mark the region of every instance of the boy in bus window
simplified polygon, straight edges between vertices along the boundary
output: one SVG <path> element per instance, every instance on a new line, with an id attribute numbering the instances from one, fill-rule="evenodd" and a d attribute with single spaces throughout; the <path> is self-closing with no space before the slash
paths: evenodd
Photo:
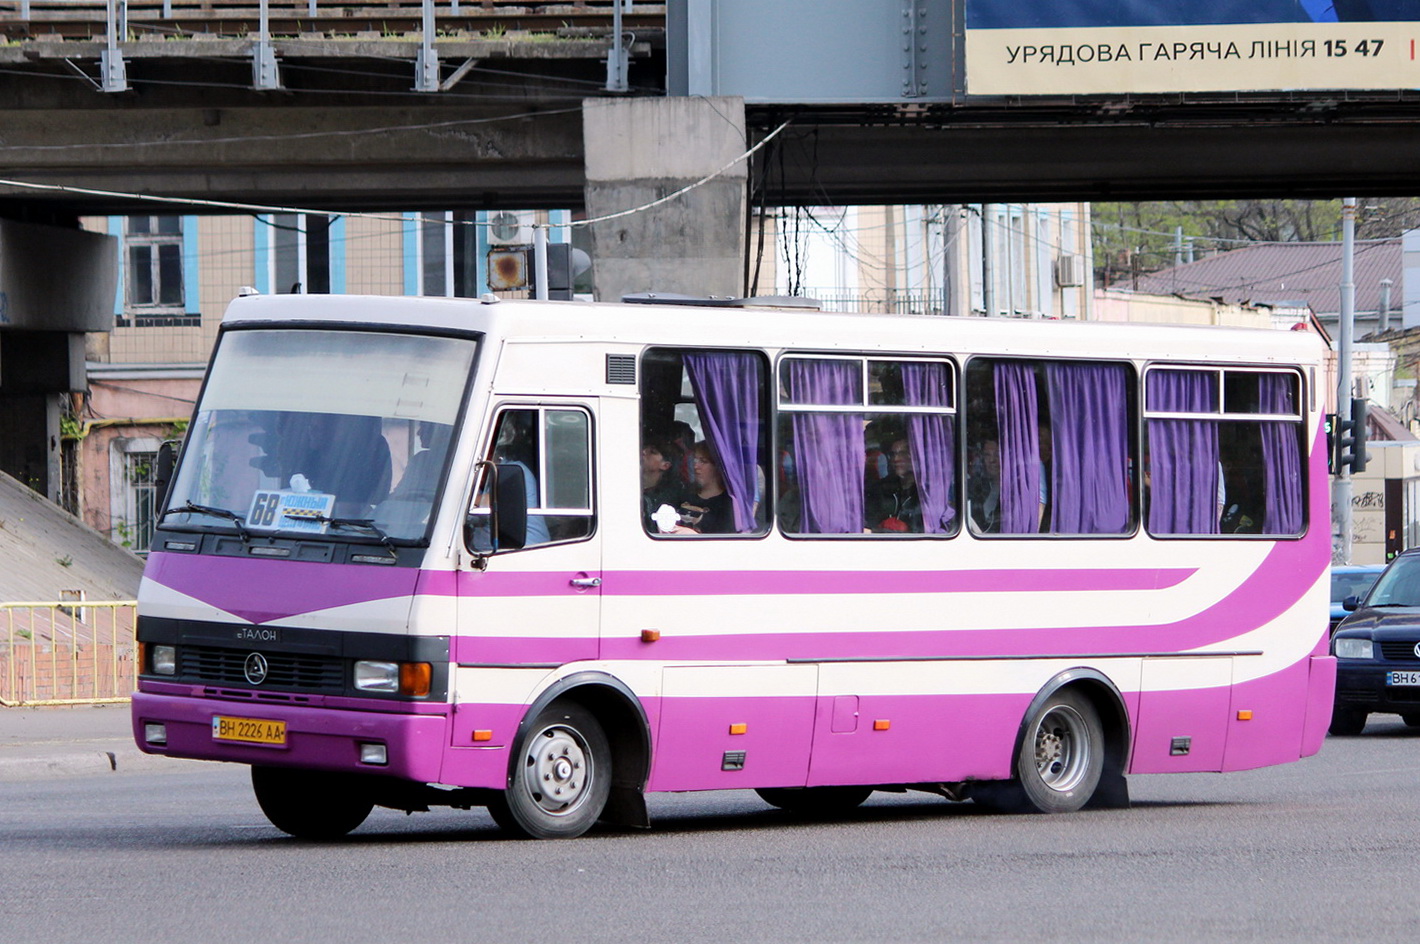
<path id="1" fill-rule="evenodd" d="M 676 508 L 691 497 L 676 471 L 683 459 L 683 453 L 678 445 L 670 441 L 652 440 L 643 445 L 641 457 L 641 476 L 643 516 L 643 523 L 647 531 L 654 533 L 660 529 L 652 518 L 661 506 Z"/>

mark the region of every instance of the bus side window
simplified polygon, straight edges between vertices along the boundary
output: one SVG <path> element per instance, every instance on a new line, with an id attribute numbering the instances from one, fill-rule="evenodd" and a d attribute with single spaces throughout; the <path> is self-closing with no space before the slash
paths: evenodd
<path id="1" fill-rule="evenodd" d="M 955 367 L 945 360 L 877 359 L 854 355 L 797 355 L 785 356 L 779 364 L 780 528 L 792 536 L 857 535 L 950 537 L 958 532 L 956 449 Z"/>
<path id="2" fill-rule="evenodd" d="M 652 348 L 643 356 L 641 374 L 640 508 L 643 527 L 648 534 L 680 537 L 766 533 L 769 514 L 767 471 L 769 448 L 766 393 L 767 364 L 763 355 L 753 351 Z"/>
<path id="3" fill-rule="evenodd" d="M 1145 492 L 1148 530 L 1154 535 L 1300 535 L 1305 525 L 1302 436 L 1304 427 L 1300 406 L 1300 378 L 1294 371 L 1172 367 L 1159 366 L 1146 373 L 1145 398 L 1146 415 Z"/>
<path id="4" fill-rule="evenodd" d="M 973 529 L 978 534 L 1126 535 L 1134 529 L 1135 466 L 1131 416 L 1135 415 L 1133 371 L 1128 364 L 1092 361 L 1034 360 L 974 358 L 967 368 L 968 430 L 968 506 Z"/>
<path id="5" fill-rule="evenodd" d="M 590 417 L 580 409 L 538 408 L 505 409 L 499 414 L 487 458 L 495 463 L 515 465 L 523 470 L 528 509 L 526 547 L 585 538 L 593 532 L 594 518 L 591 500 Z M 470 514 L 487 514 L 486 478 L 481 481 Z M 488 549 L 479 546 L 475 527 L 475 549 Z"/>

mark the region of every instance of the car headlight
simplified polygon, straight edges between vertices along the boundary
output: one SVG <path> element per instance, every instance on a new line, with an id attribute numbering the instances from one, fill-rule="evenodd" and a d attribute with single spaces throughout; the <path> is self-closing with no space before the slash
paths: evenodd
<path id="1" fill-rule="evenodd" d="M 1334 654 L 1339 658 L 1363 660 L 1369 660 L 1373 658 L 1373 641 L 1369 639 L 1359 638 L 1340 637 L 1335 640 L 1334 649 Z"/>

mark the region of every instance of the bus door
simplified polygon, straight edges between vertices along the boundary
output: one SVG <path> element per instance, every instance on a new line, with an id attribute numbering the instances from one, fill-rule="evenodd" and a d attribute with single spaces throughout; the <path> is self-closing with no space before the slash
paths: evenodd
<path id="1" fill-rule="evenodd" d="M 459 665 L 549 667 L 598 657 L 600 619 L 601 543 L 596 526 L 592 487 L 593 469 L 594 402 L 551 403 L 544 399 L 534 404 L 507 402 L 496 405 L 481 456 L 523 469 L 528 506 L 527 539 L 523 549 L 497 548 L 481 562 L 472 559 L 458 574 L 458 633 L 453 655 Z M 487 499 L 473 495 L 469 499 L 474 521 Z M 473 527 L 475 548 L 488 538 Z"/>

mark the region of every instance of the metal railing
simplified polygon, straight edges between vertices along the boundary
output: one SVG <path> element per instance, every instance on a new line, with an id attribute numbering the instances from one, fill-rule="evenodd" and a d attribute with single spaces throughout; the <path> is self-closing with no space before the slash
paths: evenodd
<path id="1" fill-rule="evenodd" d="M 139 662 L 136 638 L 136 601 L 92 601 L 0 602 L 0 707 L 126 702 L 135 689 Z"/>

